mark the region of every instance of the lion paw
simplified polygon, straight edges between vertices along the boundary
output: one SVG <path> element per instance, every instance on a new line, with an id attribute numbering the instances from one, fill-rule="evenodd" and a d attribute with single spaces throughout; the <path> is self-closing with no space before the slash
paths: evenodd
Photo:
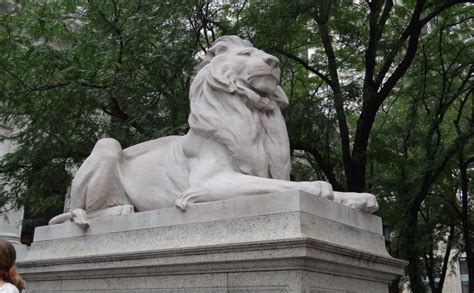
<path id="1" fill-rule="evenodd" d="M 175 202 L 175 206 L 181 210 L 182 211 L 186 211 L 188 209 L 189 205 L 185 197 L 185 196 L 181 195 L 183 196 L 179 196 L 177 200 Z"/>
<path id="2" fill-rule="evenodd" d="M 330 183 L 323 181 L 316 181 L 312 182 L 301 182 L 304 183 L 303 191 L 313 194 L 320 197 L 325 198 L 329 200 L 333 200 L 334 199 L 334 195 L 333 191 L 332 186 Z"/>
<path id="3" fill-rule="evenodd" d="M 379 207 L 376 199 L 374 195 L 369 193 L 364 193 L 342 192 L 334 192 L 334 202 L 340 203 L 350 207 L 364 212 L 371 213 L 377 211 Z"/>
<path id="4" fill-rule="evenodd" d="M 334 198 L 334 193 L 332 187 L 332 186 L 330 183 L 322 181 L 318 181 L 318 182 L 320 185 L 320 190 L 321 188 L 320 195 L 320 196 L 329 200 L 333 200 Z"/>
<path id="5" fill-rule="evenodd" d="M 189 191 L 188 189 L 188 191 L 184 193 L 179 196 L 178 197 L 175 202 L 175 206 L 179 208 L 180 210 L 185 211 L 191 206 L 189 205 L 195 202 L 199 199 L 199 193 L 198 193 L 195 191 Z"/>
<path id="6" fill-rule="evenodd" d="M 72 222 L 79 226 L 80 228 L 85 229 L 89 227 L 88 219 L 86 211 L 82 209 L 74 209 L 72 211 L 58 215 L 53 218 L 49 221 L 49 225 L 58 224 L 60 224 L 66 222 Z"/>

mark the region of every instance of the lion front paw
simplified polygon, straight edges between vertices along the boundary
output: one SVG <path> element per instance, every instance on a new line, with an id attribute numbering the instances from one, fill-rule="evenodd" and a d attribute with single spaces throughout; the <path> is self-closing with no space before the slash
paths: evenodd
<path id="1" fill-rule="evenodd" d="M 322 181 L 317 181 L 320 185 L 321 193 L 320 191 L 320 196 L 329 200 L 334 200 L 334 193 L 332 187 L 332 186 L 330 183 Z"/>
<path id="2" fill-rule="evenodd" d="M 377 211 L 379 207 L 376 199 L 374 195 L 369 193 L 364 193 L 342 192 L 334 192 L 335 198 L 334 196 L 334 201 L 364 212 L 371 213 Z"/>
<path id="3" fill-rule="evenodd" d="M 325 198 L 329 200 L 333 200 L 334 199 L 334 195 L 333 191 L 332 186 L 330 183 L 323 181 L 314 181 L 312 182 L 301 182 L 305 184 L 304 185 L 303 191 Z"/>

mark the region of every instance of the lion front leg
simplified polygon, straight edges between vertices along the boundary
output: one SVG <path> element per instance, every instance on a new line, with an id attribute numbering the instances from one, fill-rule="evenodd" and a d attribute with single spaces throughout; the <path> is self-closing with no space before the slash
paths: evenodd
<path id="1" fill-rule="evenodd" d="M 243 196 L 263 194 L 295 190 L 301 190 L 330 200 L 334 199 L 332 187 L 329 183 L 321 181 L 307 182 L 295 182 L 257 177 L 233 172 L 225 172 L 227 173 L 217 175 L 210 178 L 200 184 L 191 185 L 191 188 L 177 198 L 175 205 L 182 210 L 186 210 L 190 203 L 194 203 L 225 200 Z"/>

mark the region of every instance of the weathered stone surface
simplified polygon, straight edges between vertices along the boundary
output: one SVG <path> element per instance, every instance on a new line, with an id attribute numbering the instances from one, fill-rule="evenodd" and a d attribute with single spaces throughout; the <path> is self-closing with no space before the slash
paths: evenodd
<path id="1" fill-rule="evenodd" d="M 386 251 L 381 230 L 381 219 L 306 193 L 294 191 L 260 196 L 247 197 L 195 205 L 185 212 L 173 208 L 126 215 L 103 217 L 92 220 L 88 229 L 84 230 L 71 223 L 39 227 L 35 232 L 35 237 L 28 259 L 18 265 L 29 286 L 29 292 L 163 292 L 387 292 L 387 284 L 403 272 L 405 262 L 391 258 Z"/>

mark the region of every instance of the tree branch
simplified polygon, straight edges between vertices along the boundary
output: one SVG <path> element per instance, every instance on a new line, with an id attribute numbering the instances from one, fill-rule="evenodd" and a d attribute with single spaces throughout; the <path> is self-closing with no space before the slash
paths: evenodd
<path id="1" fill-rule="evenodd" d="M 373 87 L 373 81 L 375 65 L 376 54 L 378 42 L 378 38 L 382 29 L 379 28 L 378 18 L 381 11 L 383 2 L 381 1 L 367 1 L 369 8 L 369 33 L 368 44 L 364 54 L 365 62 L 364 90 L 365 92 Z M 368 97 L 365 93 L 363 97 Z"/>
<path id="2" fill-rule="evenodd" d="M 120 119 L 124 121 L 139 132 L 140 133 L 144 133 L 145 129 L 135 121 L 131 120 L 129 115 L 122 110 L 118 101 L 115 97 L 111 96 L 110 98 L 111 100 L 111 104 L 103 106 L 101 108 L 105 113 L 109 115 Z M 111 107 L 111 109 L 108 108 Z"/>
<path id="3" fill-rule="evenodd" d="M 430 21 L 444 11 L 449 8 L 457 4 L 472 2 L 468 0 L 449 0 L 447 1 L 446 1 L 441 5 L 436 8 L 430 13 L 419 21 L 424 25 Z"/>
<path id="4" fill-rule="evenodd" d="M 387 73 L 392 65 L 394 60 L 396 56 L 399 52 L 406 40 L 411 36 L 416 35 L 416 41 L 418 40 L 418 36 L 421 31 L 423 24 L 420 23 L 419 19 L 423 10 L 426 0 L 418 0 L 414 9 L 413 13 L 407 26 L 403 32 L 399 39 L 392 47 L 392 48 L 383 62 L 376 79 L 375 82 L 378 88 L 381 85 Z"/>
<path id="5" fill-rule="evenodd" d="M 449 234 L 446 246 L 446 249 L 445 254 L 443 258 L 443 262 L 440 277 L 439 275 L 439 280 L 437 288 L 441 289 L 443 288 L 446 275 L 450 257 L 450 253 L 451 251 L 454 238 L 455 230 L 455 226 L 451 224 Z"/>
<path id="6" fill-rule="evenodd" d="M 334 96 L 334 101 L 340 134 L 342 154 L 345 173 L 348 178 L 352 178 L 351 155 L 349 135 L 349 131 L 344 108 L 344 99 L 340 84 L 338 73 L 338 67 L 328 28 L 327 18 L 321 18 L 316 12 L 313 18 L 319 26 L 319 34 L 327 57 L 330 79 L 333 84 L 332 88 Z"/>
<path id="7" fill-rule="evenodd" d="M 291 142 L 291 149 L 296 149 L 305 151 L 313 156 L 320 169 L 325 175 L 335 191 L 342 191 L 344 190 L 341 184 L 337 180 L 332 167 L 322 156 L 315 147 L 309 145 L 302 142 Z"/>
<path id="8" fill-rule="evenodd" d="M 325 82 L 334 90 L 333 87 L 334 86 L 331 80 L 325 75 L 311 66 L 306 61 L 299 57 L 288 52 L 282 50 L 278 48 L 274 48 L 275 51 L 297 62 L 304 67 L 304 68 L 313 73 L 323 80 Z"/>

